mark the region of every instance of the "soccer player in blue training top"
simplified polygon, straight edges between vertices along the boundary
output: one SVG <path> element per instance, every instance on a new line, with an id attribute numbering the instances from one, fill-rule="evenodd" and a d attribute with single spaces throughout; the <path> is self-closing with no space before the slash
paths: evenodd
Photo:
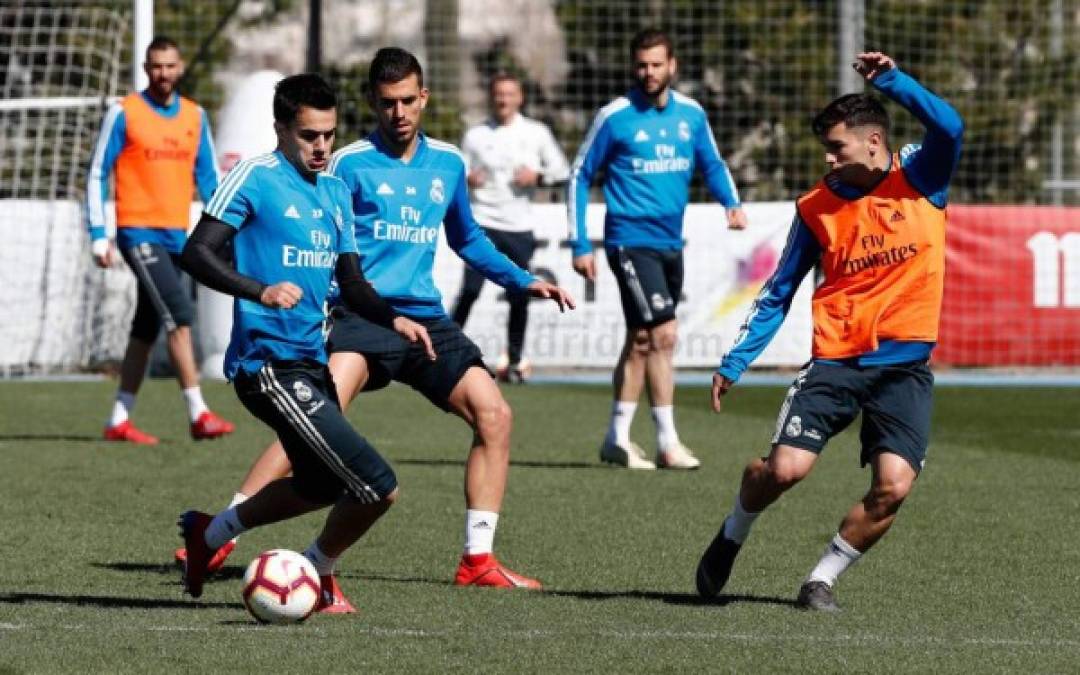
<path id="1" fill-rule="evenodd" d="M 511 410 L 483 364 L 481 352 L 447 316 L 431 275 L 440 224 L 444 225 L 448 244 L 471 266 L 502 287 L 555 301 L 561 309 L 574 307 L 573 299 L 562 289 L 532 276 L 494 248 L 472 216 L 467 192 L 465 165 L 460 152 L 452 145 L 428 137 L 420 131 L 422 112 L 429 98 L 419 61 L 410 53 L 397 47 L 378 50 L 368 73 L 368 98 L 377 120 L 377 131 L 335 153 L 328 169 L 351 190 L 357 241 L 362 252 L 364 274 L 395 311 L 425 325 L 438 354 L 437 361 L 393 332 L 339 304 L 332 311 L 332 328 L 328 339 L 329 365 L 341 402 L 347 405 L 361 390 L 376 390 L 396 380 L 410 385 L 438 407 L 462 417 L 475 433 L 465 470 L 465 545 L 455 578 L 456 585 L 539 588 L 541 583 L 505 568 L 493 555 L 493 542 L 509 468 Z M 276 442 L 254 463 L 238 494 L 250 495 L 268 481 L 289 472 L 289 462 Z M 220 567 L 223 556 L 213 560 Z"/>
<path id="2" fill-rule="evenodd" d="M 192 304 L 181 283 L 178 262 L 189 224 L 192 197 L 196 185 L 204 200 L 214 193 L 219 181 L 208 117 L 199 105 L 175 92 L 185 68 L 178 47 L 173 40 L 159 35 L 148 44 L 143 66 L 150 83 L 145 90 L 130 94 L 108 109 L 91 162 L 88 181 L 87 209 L 94 262 L 103 269 L 113 265 L 117 248 L 137 278 L 137 303 L 119 376 L 119 384 L 113 407 L 103 435 L 106 440 L 153 445 L 158 439 L 134 426 L 131 416 L 153 346 L 163 323 L 167 333 L 167 347 L 189 414 L 191 436 L 197 440 L 214 438 L 233 432 L 235 426 L 209 410 L 203 398 L 191 340 Z M 105 206 L 109 177 L 115 168 L 116 237 L 113 243 L 107 234 Z"/>
<path id="3" fill-rule="evenodd" d="M 224 366 L 244 407 L 276 431 L 293 466 L 293 476 L 269 483 L 251 498 L 214 516 L 192 510 L 179 519 L 187 551 L 183 582 L 191 596 L 200 597 L 209 562 L 220 548 L 244 530 L 286 519 L 332 504 L 323 531 L 304 553 L 319 571 L 322 590 L 317 612 L 345 613 L 354 611 L 332 575 L 336 560 L 387 510 L 399 492 L 392 467 L 349 424 L 341 410 L 326 362 L 322 306 L 335 277 L 344 305 L 409 344 L 415 344 L 428 360 L 435 358 L 425 327 L 397 314 L 377 296 L 363 276 L 351 222 L 350 194 L 341 180 L 326 174 L 336 127 L 336 94 L 319 75 L 305 74 L 284 78 L 276 87 L 273 106 L 278 145 L 274 152 L 239 163 L 214 195 L 182 254 L 185 269 L 205 285 L 236 297 L 232 335 Z M 235 258 L 235 270 L 222 251 L 231 240 Z"/>
<path id="4" fill-rule="evenodd" d="M 949 182 L 960 155 L 963 121 L 953 108 L 896 67 L 891 58 L 879 52 L 859 53 L 853 67 L 880 91 L 916 116 L 926 129 L 921 146 L 908 145 L 895 155 L 889 150 L 889 117 L 883 105 L 870 94 L 848 94 L 833 101 L 813 119 L 812 129 L 824 146 L 829 174 L 797 202 L 797 213 L 778 267 L 754 303 L 738 337 L 713 377 L 712 406 L 719 413 L 721 400 L 779 329 L 803 277 L 817 264 L 825 275 L 812 300 L 814 335 L 811 361 L 799 372 L 780 410 L 769 456 L 748 463 L 732 510 L 700 561 L 695 578 L 700 595 L 714 598 L 724 587 L 737 554 L 759 513 L 809 474 L 825 444 L 861 414 L 861 463 L 871 465 L 871 487 L 840 523 L 839 530 L 799 590 L 797 605 L 809 609 L 837 611 L 833 588 L 839 576 L 886 533 L 924 465 L 929 436 L 933 377 L 926 363 L 937 338 L 945 264 L 945 208 Z"/>
<path id="5" fill-rule="evenodd" d="M 614 399 L 609 427 L 600 449 L 600 460 L 632 469 L 696 469 L 701 463 L 680 440 L 674 424 L 673 401 L 674 389 L 673 360 L 677 337 L 676 309 L 683 285 L 683 215 L 689 198 L 688 187 L 696 166 L 700 165 L 710 191 L 726 208 L 729 228 L 744 229 L 746 221 L 733 180 L 721 156 L 702 106 L 669 87 L 678 67 L 670 37 L 661 31 L 647 28 L 634 37 L 630 46 L 637 86 L 600 110 L 578 152 L 569 181 L 567 203 L 574 269 L 589 280 L 596 279 L 596 264 L 585 225 L 590 183 L 601 168 L 605 171 L 604 193 L 607 207 L 604 232 L 605 255 L 618 284 L 627 329 L 624 344 L 613 374 Z M 656 463 L 648 459 L 640 446 L 630 440 L 629 433 L 639 397 L 646 383 L 657 433 Z"/>

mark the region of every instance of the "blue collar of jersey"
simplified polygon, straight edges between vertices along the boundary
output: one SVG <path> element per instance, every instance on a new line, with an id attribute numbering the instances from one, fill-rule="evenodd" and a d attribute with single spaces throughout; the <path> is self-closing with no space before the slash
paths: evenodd
<path id="1" fill-rule="evenodd" d="M 171 118 L 178 114 L 180 105 L 180 97 L 178 93 L 174 93 L 171 102 L 165 105 L 159 103 L 149 95 L 148 90 L 143 90 L 139 94 L 145 102 L 157 113 L 165 117 Z"/>
<path id="2" fill-rule="evenodd" d="M 885 170 L 884 174 L 875 183 L 864 190 L 852 185 L 841 182 L 836 176 L 831 173 L 825 177 L 825 183 L 830 190 L 843 199 L 851 201 L 862 198 L 874 190 L 880 183 L 886 179 L 891 171 L 893 159 L 891 153 L 889 156 L 889 163 Z"/>
<path id="3" fill-rule="evenodd" d="M 655 107 L 648 97 L 640 88 L 635 86 L 628 92 L 627 97 L 639 112 L 647 112 L 651 111 L 655 114 L 659 115 L 663 115 L 671 113 L 675 107 L 674 89 L 668 88 L 668 100 L 666 105 L 662 108 Z"/>
<path id="4" fill-rule="evenodd" d="M 369 134 L 368 138 L 379 153 L 394 161 L 398 162 L 407 166 L 415 164 L 420 161 L 427 151 L 427 147 L 426 134 L 420 130 L 417 135 L 417 147 L 412 157 L 407 161 L 400 156 L 395 154 L 385 145 L 379 132 L 376 130 Z"/>

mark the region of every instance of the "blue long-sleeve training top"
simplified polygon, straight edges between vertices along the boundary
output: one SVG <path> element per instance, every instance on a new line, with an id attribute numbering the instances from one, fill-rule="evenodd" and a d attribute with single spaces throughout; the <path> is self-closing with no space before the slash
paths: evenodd
<path id="1" fill-rule="evenodd" d="M 604 236 L 605 246 L 637 246 L 659 249 L 682 249 L 683 216 L 689 197 L 689 184 L 696 166 L 700 166 L 710 193 L 728 209 L 739 205 L 738 192 L 729 170 L 721 156 L 704 110 L 695 100 L 670 89 L 667 105 L 656 108 L 639 89 L 635 88 L 599 111 L 576 156 L 569 181 L 567 200 L 570 238 L 574 257 L 586 254 L 593 250 L 587 236 L 585 219 L 589 188 L 598 171 L 603 168 L 606 173 L 603 189 L 607 207 Z"/>
<path id="2" fill-rule="evenodd" d="M 522 290 L 536 278 L 516 265 L 496 249 L 473 217 L 468 196 L 464 158 L 455 146 L 420 134 L 416 152 L 407 162 L 391 153 L 375 132 L 335 153 L 328 168 L 329 172 L 343 180 L 351 191 L 356 239 L 365 276 L 379 294 L 399 313 L 412 318 L 437 318 L 445 316 L 442 299 L 432 277 L 439 227 L 444 226 L 448 244 L 463 260 L 493 282 L 511 290 Z"/>
<path id="3" fill-rule="evenodd" d="M 938 208 L 946 208 L 949 181 L 959 161 L 964 124 L 956 110 L 904 72 L 894 67 L 871 81 L 874 87 L 916 116 L 926 129 L 921 145 L 905 145 L 899 153 L 902 169 L 908 182 Z M 761 290 L 742 325 L 732 346 L 723 358 L 716 372 L 735 382 L 772 340 L 787 314 L 799 285 L 822 255 L 821 246 L 805 223 L 796 214 L 777 269 Z M 854 358 L 857 365 L 868 366 L 909 362 L 929 357 L 935 343 L 882 340 L 877 349 Z M 831 174 L 825 178 L 830 188 L 841 197 L 851 200 L 860 198 L 872 189 L 864 191 L 842 183 Z"/>

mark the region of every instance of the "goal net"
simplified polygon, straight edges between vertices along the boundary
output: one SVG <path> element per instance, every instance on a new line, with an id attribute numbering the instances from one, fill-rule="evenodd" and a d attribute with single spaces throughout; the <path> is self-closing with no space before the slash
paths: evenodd
<path id="1" fill-rule="evenodd" d="M 125 344 L 125 320 L 133 310 L 133 280 L 125 270 L 98 271 L 91 262 L 82 206 L 91 152 L 103 112 L 120 87 L 121 56 L 128 33 L 129 13 L 124 7 L 86 4 L 66 4 L 26 1 L 0 3 L 0 141 L 0 281 L 6 299 L 0 309 L 0 375 L 9 376 L 78 368 L 118 358 Z"/>

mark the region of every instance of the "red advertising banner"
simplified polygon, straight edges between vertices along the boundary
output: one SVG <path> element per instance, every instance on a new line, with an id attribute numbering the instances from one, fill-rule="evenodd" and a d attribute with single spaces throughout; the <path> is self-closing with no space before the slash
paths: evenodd
<path id="1" fill-rule="evenodd" d="M 934 363 L 961 366 L 1080 366 L 1080 208 L 1035 206 L 949 206 L 945 292 L 938 346 L 934 353 Z"/>

